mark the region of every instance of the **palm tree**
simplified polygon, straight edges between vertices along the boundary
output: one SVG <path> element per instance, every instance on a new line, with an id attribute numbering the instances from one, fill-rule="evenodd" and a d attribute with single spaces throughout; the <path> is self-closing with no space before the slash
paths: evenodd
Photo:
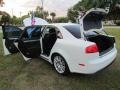
<path id="1" fill-rule="evenodd" d="M 52 22 L 54 22 L 54 21 L 56 14 L 57 13 L 51 12 L 50 14 L 52 18 Z"/>
<path id="2" fill-rule="evenodd" d="M 48 19 L 47 18 L 49 15 L 48 11 L 44 11 L 44 19 Z"/>
<path id="3" fill-rule="evenodd" d="M 4 4 L 5 4 L 3 0 L 0 0 L 0 5 L 2 8 Z"/>

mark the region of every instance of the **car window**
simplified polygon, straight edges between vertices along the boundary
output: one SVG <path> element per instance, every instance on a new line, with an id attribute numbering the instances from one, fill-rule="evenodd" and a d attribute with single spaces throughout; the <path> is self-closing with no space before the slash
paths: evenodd
<path id="1" fill-rule="evenodd" d="M 5 27 L 5 34 L 7 38 L 19 38 L 19 37 L 21 34 L 22 33 L 21 29 L 20 29 L 16 27 L 8 26 L 9 27 Z"/>
<path id="2" fill-rule="evenodd" d="M 47 35 L 50 34 L 48 35 L 52 34 L 56 34 L 56 29 L 53 27 L 48 27 L 46 28 L 45 28 L 43 32 L 43 36 Z"/>
<path id="3" fill-rule="evenodd" d="M 27 39 L 40 39 L 41 31 L 41 27 L 30 27 L 26 28 L 26 29 L 22 37 L 22 38 Z"/>
<path id="4" fill-rule="evenodd" d="M 63 26 L 66 30 L 70 32 L 73 36 L 79 39 L 80 37 L 81 39 L 80 26 L 81 25 L 65 25 L 67 26 Z"/>

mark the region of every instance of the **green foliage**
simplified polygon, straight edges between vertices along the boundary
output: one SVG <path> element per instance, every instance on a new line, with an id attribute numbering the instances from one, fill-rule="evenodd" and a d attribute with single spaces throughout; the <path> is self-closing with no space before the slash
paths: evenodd
<path id="1" fill-rule="evenodd" d="M 48 11 L 44 11 L 43 14 L 44 12 L 44 19 L 48 19 L 47 18 L 49 15 Z"/>
<path id="2" fill-rule="evenodd" d="M 10 15 L 8 13 L 0 11 L 0 15 L 2 15 L 1 19 L 0 24 L 5 25 L 10 23 Z"/>
<path id="3" fill-rule="evenodd" d="M 42 13 L 43 9 L 39 6 L 37 6 L 35 12 L 34 13 L 36 17 L 38 17 L 43 18 L 43 14 Z"/>
<path id="4" fill-rule="evenodd" d="M 56 14 L 55 12 L 51 12 L 50 14 L 52 18 L 52 22 L 54 22 Z"/>
<path id="5" fill-rule="evenodd" d="M 43 8 L 39 6 L 37 6 L 35 12 L 34 10 L 35 17 L 37 17 L 47 19 L 47 18 L 49 15 L 48 11 L 43 11 Z M 30 11 L 30 13 L 31 15 L 33 11 Z M 43 17 L 43 15 L 44 15 L 44 16 Z"/>
<path id="6" fill-rule="evenodd" d="M 118 26 L 120 26 L 120 20 L 116 20 L 114 23 Z"/>
<path id="7" fill-rule="evenodd" d="M 110 0 L 112 1 L 109 0 L 83 0 L 81 1 L 80 1 L 75 5 L 71 8 L 69 9 L 67 15 L 69 19 L 73 22 L 75 22 L 77 17 L 78 17 L 78 12 L 81 11 L 86 11 L 90 9 L 91 8 L 104 8 L 108 6 L 108 5 L 110 3 L 110 9 L 110 13 L 107 18 L 115 19 L 116 21 L 116 17 L 118 19 L 119 18 L 120 20 L 120 15 L 119 10 L 120 12 L 120 5 L 119 7 L 120 1 L 120 0 Z M 108 3 L 108 1 L 110 2 L 109 3 Z M 107 1 L 106 3 L 105 1 L 106 1 Z"/>
<path id="8" fill-rule="evenodd" d="M 76 22 L 76 18 L 78 17 L 78 11 L 73 9 L 69 9 L 67 14 L 68 18 L 71 22 Z"/>
<path id="9" fill-rule="evenodd" d="M 11 23 L 14 25 L 20 25 L 22 21 L 22 18 L 19 18 L 15 16 L 14 15 L 11 19 Z"/>
<path id="10" fill-rule="evenodd" d="M 31 13 L 32 15 L 32 10 L 31 12 L 30 10 L 28 14 L 18 18 L 19 17 L 14 16 L 10 19 L 10 23 L 14 25 L 21 25 L 23 20 L 26 18 L 30 17 Z M 39 6 L 37 6 L 35 12 L 34 10 L 35 17 L 37 17 L 47 19 L 47 18 L 49 15 L 48 11 L 43 11 L 43 9 Z M 44 13 L 44 18 L 43 16 Z M 4 21 L 6 21 L 5 19 Z M 8 20 L 7 19 L 7 21 L 8 21 Z"/>
<path id="11" fill-rule="evenodd" d="M 55 19 L 55 22 L 58 23 L 67 23 L 68 22 L 68 18 L 66 17 L 59 17 Z"/>

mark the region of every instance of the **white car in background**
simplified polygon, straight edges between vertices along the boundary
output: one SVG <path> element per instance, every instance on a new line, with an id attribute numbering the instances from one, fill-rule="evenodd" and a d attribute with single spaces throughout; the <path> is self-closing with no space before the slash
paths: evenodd
<path id="1" fill-rule="evenodd" d="M 90 9 L 80 20 L 80 24 L 67 23 L 57 24 L 48 24 L 40 26 L 32 26 L 26 27 L 24 31 L 21 32 L 19 28 L 11 26 L 7 26 L 3 27 L 3 36 L 4 34 L 3 40 L 4 50 L 6 55 L 11 53 L 15 53 L 19 51 L 22 55 L 23 57 L 26 61 L 32 59 L 30 58 L 42 57 L 53 65 L 56 71 L 60 74 L 65 74 L 69 72 L 75 73 L 92 74 L 97 72 L 101 70 L 109 65 L 115 60 L 117 53 L 117 51 L 115 45 L 115 38 L 112 36 L 106 34 L 103 27 L 102 22 L 102 20 L 105 14 L 106 14 L 104 10 L 102 9 Z"/>

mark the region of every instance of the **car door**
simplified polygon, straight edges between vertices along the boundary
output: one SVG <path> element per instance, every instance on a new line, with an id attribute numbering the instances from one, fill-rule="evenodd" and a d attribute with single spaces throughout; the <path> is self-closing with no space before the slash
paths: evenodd
<path id="1" fill-rule="evenodd" d="M 49 56 L 52 48 L 53 48 L 54 45 L 57 39 L 57 35 L 56 28 L 51 26 L 46 27 L 43 31 L 42 38 L 42 43 L 43 55 Z"/>
<path id="2" fill-rule="evenodd" d="M 22 30 L 19 28 L 15 26 L 2 26 L 3 36 L 2 42 L 3 42 L 4 55 L 7 55 L 12 54 L 18 52 L 18 50 L 15 46 L 13 42 L 19 38 L 23 30 Z"/>
<path id="3" fill-rule="evenodd" d="M 30 26 L 32 27 L 27 27 L 24 31 L 22 35 L 18 41 L 18 44 L 16 44 L 16 48 L 17 46 L 19 50 L 23 56 L 25 60 L 28 60 L 32 58 L 36 58 L 36 57 L 40 56 L 41 52 L 41 46 L 40 42 L 41 32 L 41 26 Z"/>

